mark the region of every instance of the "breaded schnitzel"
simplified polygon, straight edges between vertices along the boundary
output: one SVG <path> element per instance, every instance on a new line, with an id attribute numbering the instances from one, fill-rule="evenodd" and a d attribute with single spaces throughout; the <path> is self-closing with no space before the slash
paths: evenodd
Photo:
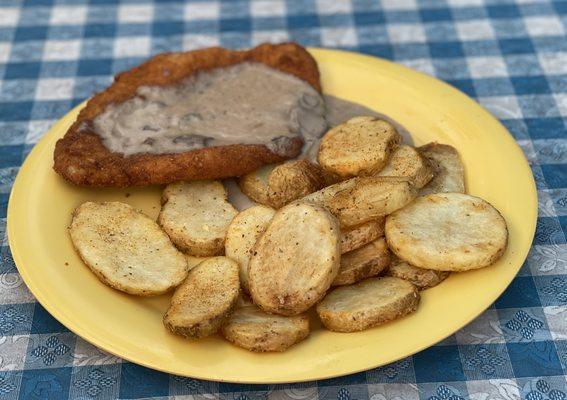
<path id="1" fill-rule="evenodd" d="M 307 107 L 324 108 L 324 102 L 318 100 L 321 90 L 317 64 L 305 49 L 293 42 L 278 45 L 264 44 L 248 51 L 234 51 L 221 48 L 211 48 L 186 52 L 160 54 L 139 66 L 117 75 L 111 86 L 90 99 L 64 137 L 57 142 L 54 154 L 54 170 L 73 184 L 88 186 L 139 186 L 170 183 L 182 180 L 215 179 L 244 175 L 266 164 L 278 162 L 295 157 L 300 153 L 304 140 L 293 125 L 300 116 L 285 115 L 291 122 L 290 128 L 280 136 L 266 136 L 266 143 L 261 144 L 246 136 L 246 115 L 230 115 L 231 109 L 223 111 L 231 124 L 235 121 L 243 124 L 239 134 L 235 126 L 235 140 L 225 133 L 220 139 L 191 133 L 208 127 L 200 113 L 186 114 L 180 119 L 180 104 L 184 99 L 176 90 L 176 85 L 190 85 L 196 100 L 211 85 L 219 85 L 225 78 L 212 75 L 205 84 L 189 80 L 215 70 L 246 64 L 263 65 L 259 72 L 276 74 L 283 71 L 277 77 L 292 80 L 289 84 L 305 86 L 314 93 L 302 95 Z M 277 131 L 284 122 L 277 120 L 278 115 L 272 110 L 275 117 L 257 121 L 253 118 L 261 118 L 262 113 L 246 105 L 246 99 L 236 99 L 233 106 L 240 111 L 250 109 L 254 130 L 266 126 L 275 131 L 259 134 L 280 135 Z M 160 152 L 155 150 L 156 141 L 150 135 L 158 131 L 164 134 L 157 138 L 165 143 L 178 143 L 179 147 Z M 157 107 L 152 119 L 169 118 L 156 129 L 149 124 L 137 126 Z M 148 100 L 153 94 L 148 89 L 163 88 L 164 93 L 173 93 L 169 98 L 171 105 L 159 98 L 163 93 L 159 92 L 156 99 Z M 112 119 L 116 116 L 125 119 L 117 125 Z M 189 134 L 180 131 L 186 126 L 193 131 Z M 281 90 L 287 90 L 287 83 L 282 81 Z M 263 94 L 270 94 L 272 88 L 266 87 Z M 238 75 L 231 84 L 239 85 Z M 268 98 L 266 103 L 273 104 L 273 98 Z M 213 99 L 223 95 L 217 91 Z M 191 105 L 182 103 L 183 110 Z M 134 142 L 137 147 L 127 147 Z"/>

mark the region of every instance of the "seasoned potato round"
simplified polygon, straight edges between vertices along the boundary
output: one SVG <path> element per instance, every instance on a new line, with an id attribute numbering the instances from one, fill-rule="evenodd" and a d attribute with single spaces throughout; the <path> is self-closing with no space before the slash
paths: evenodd
<path id="1" fill-rule="evenodd" d="M 450 272 L 425 269 L 414 266 L 394 256 L 389 267 L 387 269 L 385 273 L 386 276 L 392 276 L 409 281 L 421 290 L 433 287 L 439 284 L 449 276 Z"/>
<path id="2" fill-rule="evenodd" d="M 459 193 L 439 193 L 420 197 L 410 204 L 387 217 L 385 231 L 387 240 L 391 250 L 400 258 L 417 267 L 445 271 L 462 271 L 485 267 L 492 264 L 501 257 L 506 248 L 508 236 L 506 222 L 500 213 L 489 203 L 479 198 Z"/>
<path id="3" fill-rule="evenodd" d="M 417 189 L 426 185 L 433 177 L 433 172 L 429 162 L 414 147 L 407 145 L 400 145 L 392 154 L 388 163 L 378 174 L 378 176 L 386 176 L 407 177 Z"/>
<path id="4" fill-rule="evenodd" d="M 449 192 L 466 193 L 465 187 L 464 168 L 458 152 L 455 148 L 449 145 L 434 143 L 430 143 L 418 148 L 419 152 L 428 159 L 434 173 L 433 179 L 424 187 L 420 190 L 420 195 L 435 193 Z"/>
<path id="5" fill-rule="evenodd" d="M 370 278 L 353 285 L 340 287 L 333 290 L 317 305 L 316 310 L 322 322 L 327 329 L 339 332 L 351 332 L 360 331 L 390 321 L 416 311 L 420 299 L 419 292 L 411 283 L 394 277 L 384 277 L 382 278 Z"/>
<path id="6" fill-rule="evenodd" d="M 336 216 L 343 227 L 350 227 L 383 217 L 406 205 L 416 197 L 417 191 L 407 178 L 401 177 L 365 177 L 363 178 L 358 178 L 354 186 L 336 193 L 327 203 L 330 211 Z"/>
<path id="7" fill-rule="evenodd" d="M 202 262 L 206 260 L 209 257 L 198 257 L 187 255 L 186 254 L 186 258 L 188 263 L 188 269 L 191 270 Z"/>
<path id="8" fill-rule="evenodd" d="M 228 228 L 225 246 L 225 255 L 234 260 L 239 264 L 240 283 L 245 291 L 249 293 L 248 284 L 248 265 L 252 252 L 257 240 L 265 230 L 276 212 L 272 208 L 260 205 L 249 208 L 241 212 L 233 219 Z"/>
<path id="9" fill-rule="evenodd" d="M 240 288 L 238 274 L 238 266 L 236 262 L 226 257 L 212 257 L 202 262 L 191 270 L 186 279 L 176 290 L 171 300 L 171 304 L 163 319 L 164 325 L 172 332 L 181 336 L 198 338 L 208 336 L 217 332 L 230 315 L 237 302 Z"/>
<path id="10" fill-rule="evenodd" d="M 270 174 L 277 164 L 268 164 L 250 173 L 245 175 L 238 180 L 238 184 L 241 191 L 252 200 L 257 203 L 264 205 L 270 205 L 270 201 L 268 195 L 268 182 Z"/>
<path id="11" fill-rule="evenodd" d="M 341 229 L 341 254 L 343 254 L 359 248 L 366 244 L 375 240 L 384 235 L 385 218 L 380 218 L 378 219 L 369 221 L 350 228 Z"/>
<path id="12" fill-rule="evenodd" d="M 85 263 L 103 283 L 118 290 L 131 294 L 146 296 L 162 294 L 180 284 L 187 275 L 188 267 L 187 260 L 173 245 L 167 236 L 152 219 L 137 211 L 127 204 L 116 202 L 99 203 L 85 202 L 74 211 L 72 222 L 69 228 L 72 243 Z"/>
<path id="13" fill-rule="evenodd" d="M 327 207 L 332 198 L 338 193 L 344 190 L 349 189 L 355 186 L 359 180 L 359 178 L 352 178 L 347 180 L 339 182 L 323 188 L 306 196 L 301 199 L 303 201 L 310 202 Z"/>
<path id="14" fill-rule="evenodd" d="M 307 316 L 301 315 L 285 317 L 266 313 L 250 302 L 243 301 L 241 305 L 237 305 L 236 309 L 222 329 L 222 333 L 225 338 L 236 345 L 251 351 L 260 352 L 272 352 L 283 351 L 307 337 L 309 334 L 309 320 Z"/>
<path id="15" fill-rule="evenodd" d="M 390 254 L 386 242 L 384 238 L 380 238 L 348 253 L 342 255 L 340 265 L 339 271 L 332 284 L 333 286 L 348 285 L 379 274 L 390 264 Z"/>
<path id="16" fill-rule="evenodd" d="M 401 137 L 392 124 L 376 117 L 360 116 L 351 119 L 329 130 L 322 138 L 318 154 L 318 162 L 325 170 L 344 178 L 362 175 L 371 175 L 379 171 L 386 165 L 391 153 L 401 141 Z"/>
<path id="17" fill-rule="evenodd" d="M 310 162 L 306 160 L 296 160 L 281 164 L 274 168 L 269 175 L 268 182 L 268 196 L 269 204 L 275 208 L 280 208 L 291 202 L 323 188 L 325 184 L 325 178 L 319 165 Z"/>
<path id="18" fill-rule="evenodd" d="M 238 212 L 228 201 L 226 190 L 219 181 L 194 181 L 192 182 L 181 182 L 168 185 L 164 190 L 162 195 L 163 205 L 158 218 L 158 222 L 177 247 L 190 255 L 197 256 L 212 256 L 222 254 L 227 229 L 230 222 Z"/>
<path id="19" fill-rule="evenodd" d="M 254 302 L 266 312 L 284 315 L 297 315 L 308 309 L 323 297 L 338 272 L 340 257 L 340 230 L 337 220 L 323 207 L 310 203 L 296 202 L 284 207 L 277 212 L 265 232 L 257 242 L 250 260 L 248 274 L 250 292 Z"/>

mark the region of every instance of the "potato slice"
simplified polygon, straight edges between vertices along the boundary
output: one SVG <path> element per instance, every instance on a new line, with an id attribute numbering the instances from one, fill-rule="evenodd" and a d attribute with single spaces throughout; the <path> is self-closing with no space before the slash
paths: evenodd
<path id="1" fill-rule="evenodd" d="M 290 347 L 306 338 L 309 334 L 309 320 L 307 316 L 301 315 L 286 317 L 266 313 L 252 303 L 244 300 L 241 304 L 237 305 L 236 309 L 222 329 L 222 333 L 225 338 L 234 344 L 245 349 L 256 352 L 279 352 L 284 351 Z"/>
<path id="2" fill-rule="evenodd" d="M 73 213 L 73 218 L 69 230 L 72 243 L 85 263 L 103 283 L 115 289 L 131 294 L 145 296 L 162 294 L 179 285 L 187 275 L 188 267 L 186 259 L 173 245 L 168 237 L 153 220 L 124 203 L 116 202 L 97 203 L 87 202 L 79 206 Z"/>
<path id="3" fill-rule="evenodd" d="M 425 157 L 420 154 L 414 147 L 406 145 L 400 145 L 392 154 L 387 165 L 379 172 L 377 176 L 386 176 L 407 177 L 416 188 L 420 188 L 424 186 L 432 179 L 434 174 L 430 164 Z"/>
<path id="4" fill-rule="evenodd" d="M 268 195 L 268 182 L 270 174 L 278 164 L 268 164 L 242 177 L 238 180 L 238 184 L 242 192 L 252 200 L 263 205 L 270 205 L 270 201 Z"/>
<path id="5" fill-rule="evenodd" d="M 419 152 L 426 157 L 429 161 L 434 173 L 433 179 L 424 187 L 420 190 L 420 195 L 424 195 L 434 193 L 450 192 L 465 193 L 466 191 L 465 187 L 464 168 L 458 152 L 454 147 L 447 145 L 435 143 L 430 143 L 418 148 Z"/>
<path id="6" fill-rule="evenodd" d="M 305 160 L 295 160 L 278 165 L 276 164 L 265 166 L 243 177 L 239 180 L 239 184 L 241 191 L 257 203 L 275 208 L 279 208 L 295 200 L 305 196 L 324 187 L 330 181 L 331 177 L 324 173 L 320 166 L 309 161 Z"/>
<path id="7" fill-rule="evenodd" d="M 384 238 L 380 238 L 374 241 L 348 253 L 342 255 L 341 258 L 339 271 L 332 284 L 333 286 L 348 285 L 379 274 L 390 264 L 390 254 L 388 247 Z"/>
<path id="8" fill-rule="evenodd" d="M 410 283 L 401 279 L 392 277 L 383 277 L 381 278 L 370 278 L 356 284 L 337 288 L 330 292 L 316 307 L 317 312 L 322 322 L 327 329 L 339 332 L 350 332 L 361 331 L 383 323 L 388 322 L 413 312 L 417 309 L 420 298 L 417 288 Z"/>
<path id="9" fill-rule="evenodd" d="M 238 212 L 228 201 L 226 190 L 219 181 L 194 181 L 192 182 L 181 182 L 168 185 L 164 190 L 162 195 L 163 205 L 157 221 L 176 246 L 188 254 L 195 256 L 211 256 L 223 254 L 226 232 L 231 221 Z"/>
<path id="10" fill-rule="evenodd" d="M 188 263 L 188 269 L 191 270 L 202 262 L 206 260 L 209 257 L 198 257 L 187 255 L 186 254 L 186 258 Z"/>
<path id="11" fill-rule="evenodd" d="M 384 235 L 385 218 L 379 218 L 379 219 L 366 222 L 362 224 L 349 228 L 341 229 L 341 240 L 340 244 L 341 248 L 341 255 L 359 248 L 375 240 Z"/>
<path id="12" fill-rule="evenodd" d="M 238 275 L 238 266 L 236 262 L 226 257 L 211 257 L 201 263 L 190 271 L 186 279 L 176 290 L 171 300 L 171 304 L 163 319 L 164 325 L 173 333 L 186 337 L 198 338 L 208 336 L 216 333 L 229 317 L 238 300 L 240 287 Z"/>
<path id="13" fill-rule="evenodd" d="M 258 238 L 263 234 L 276 212 L 272 208 L 261 205 L 256 205 L 241 212 L 233 219 L 228 228 L 225 246 L 225 255 L 234 260 L 239 264 L 239 268 L 240 282 L 243 288 L 247 293 L 249 292 L 248 283 L 248 266 L 251 255 Z"/>
<path id="14" fill-rule="evenodd" d="M 508 234 L 505 220 L 497 210 L 487 202 L 477 197 L 458 193 L 439 193 L 420 197 L 409 205 L 388 216 L 386 220 L 385 232 L 390 249 L 400 258 L 417 267 L 443 271 L 462 271 L 485 267 L 492 264 L 501 257 L 506 248 Z"/>
<path id="15" fill-rule="evenodd" d="M 334 184 L 326 187 L 318 191 L 312 193 L 302 198 L 301 201 L 311 202 L 323 206 L 328 207 L 330 200 L 339 192 L 344 190 L 349 189 L 355 186 L 359 180 L 359 178 L 353 178 L 340 182 Z"/>
<path id="16" fill-rule="evenodd" d="M 450 272 L 431 270 L 416 267 L 394 256 L 393 256 L 390 264 L 385 273 L 386 276 L 391 276 L 406 280 L 414 284 L 417 288 L 421 290 L 433 287 L 439 284 L 449 276 Z"/>
<path id="17" fill-rule="evenodd" d="M 328 201 L 328 208 L 339 220 L 341 226 L 349 227 L 364 223 L 387 215 L 398 209 L 403 207 L 415 198 L 417 193 L 416 189 L 406 178 L 390 177 L 367 177 L 363 178 L 359 178 L 354 186 L 349 189 L 344 190 L 337 193 Z"/>
<path id="18" fill-rule="evenodd" d="M 296 315 L 305 311 L 322 298 L 338 272 L 340 257 L 340 229 L 336 219 L 323 207 L 310 203 L 294 202 L 277 211 L 269 226 L 257 242 L 250 260 L 248 273 L 250 293 L 254 302 L 266 312 L 284 315 Z"/>
<path id="19" fill-rule="evenodd" d="M 310 162 L 306 160 L 295 160 L 276 166 L 269 175 L 268 182 L 268 200 L 270 205 L 275 208 L 280 208 L 293 201 L 303 197 L 324 187 L 325 185 L 325 177 L 319 165 Z"/>
<path id="20" fill-rule="evenodd" d="M 365 116 L 359 116 L 351 119 L 333 128 L 326 133 L 321 140 L 318 156 L 318 162 L 325 170 L 344 178 L 362 175 L 371 175 L 377 173 L 386 165 L 391 153 L 401 141 L 401 137 L 397 132 L 394 126 L 388 122 L 375 117 Z"/>

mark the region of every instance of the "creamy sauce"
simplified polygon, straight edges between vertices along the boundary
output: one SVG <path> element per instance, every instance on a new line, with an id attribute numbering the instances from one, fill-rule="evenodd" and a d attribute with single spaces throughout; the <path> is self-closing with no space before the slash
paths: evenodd
<path id="1" fill-rule="evenodd" d="M 387 117 L 361 105 L 331 96 L 323 97 L 306 82 L 294 76 L 258 63 L 243 63 L 232 66 L 201 72 L 177 85 L 165 87 L 155 86 L 144 86 L 139 88 L 135 97 L 125 102 L 109 106 L 93 122 L 94 130 L 102 139 L 105 146 L 111 151 L 128 155 L 143 153 L 157 154 L 180 153 L 200 148 L 234 144 L 263 144 L 276 153 L 285 153 L 291 138 L 300 137 L 304 140 L 303 158 L 314 159 L 317 151 L 319 139 L 328 129 L 355 116 L 368 115 L 380 117 L 393 122 L 405 139 L 409 137 L 404 129 Z"/>
<path id="2" fill-rule="evenodd" d="M 104 145 L 112 151 L 129 155 L 140 153 L 179 153 L 203 147 L 237 144 L 264 144 L 273 151 L 285 153 L 290 138 L 301 136 L 307 142 L 322 135 L 327 127 L 324 101 L 321 95 L 306 82 L 294 76 L 258 63 L 242 63 L 234 66 L 206 71 L 189 78 L 181 84 L 167 87 L 147 86 L 138 88 L 136 97 L 120 104 L 110 106 L 94 120 L 94 130 L 102 137 Z"/>

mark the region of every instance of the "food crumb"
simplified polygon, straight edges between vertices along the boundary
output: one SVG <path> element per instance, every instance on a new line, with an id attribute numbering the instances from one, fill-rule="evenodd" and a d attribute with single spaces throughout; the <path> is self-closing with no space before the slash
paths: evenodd
<path id="1" fill-rule="evenodd" d="M 67 262 L 63 263 L 66 265 L 64 266 L 69 266 L 69 263 Z"/>

